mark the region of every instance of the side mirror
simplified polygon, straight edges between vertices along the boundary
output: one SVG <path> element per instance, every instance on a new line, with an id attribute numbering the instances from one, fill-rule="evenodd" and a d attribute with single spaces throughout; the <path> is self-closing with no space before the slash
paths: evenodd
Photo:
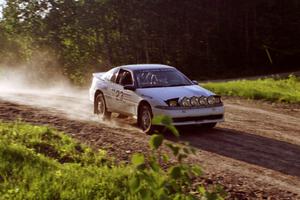
<path id="1" fill-rule="evenodd" d="M 196 85 L 199 85 L 199 82 L 195 80 L 191 81 Z"/>
<path id="2" fill-rule="evenodd" d="M 124 89 L 127 90 L 135 91 L 136 89 L 134 85 L 126 85 L 125 84 Z"/>

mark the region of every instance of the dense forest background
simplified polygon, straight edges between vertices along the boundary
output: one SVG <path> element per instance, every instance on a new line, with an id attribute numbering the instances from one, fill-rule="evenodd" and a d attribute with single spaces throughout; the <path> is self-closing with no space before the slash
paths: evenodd
<path id="1" fill-rule="evenodd" d="M 227 0 L 67 0 L 7 0 L 0 23 L 0 63 L 11 67 L 23 64 L 31 65 L 41 65 L 51 71 L 59 69 L 75 83 L 83 84 L 91 72 L 105 70 L 117 65 L 137 63 L 161 63 L 175 66 L 193 78 L 203 79 L 235 77 L 295 70 L 300 70 L 300 0 L 255 0 L 249 1 Z"/>

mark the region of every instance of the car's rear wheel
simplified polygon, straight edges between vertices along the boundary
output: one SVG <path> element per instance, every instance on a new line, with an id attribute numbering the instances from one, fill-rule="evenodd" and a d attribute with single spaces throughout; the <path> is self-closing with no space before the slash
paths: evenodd
<path id="1" fill-rule="evenodd" d="M 107 109 L 105 99 L 102 93 L 101 93 L 97 95 L 95 102 L 96 113 L 100 120 L 109 120 L 111 117 L 111 112 L 108 112 Z"/>
<path id="2" fill-rule="evenodd" d="M 145 104 L 143 106 L 142 104 L 139 110 L 138 119 L 138 124 L 141 129 L 144 133 L 151 134 L 153 130 L 152 119 L 153 116 L 152 115 L 151 107 L 149 105 Z"/>
<path id="3" fill-rule="evenodd" d="M 206 123 L 208 124 L 203 124 L 202 127 L 206 129 L 210 129 L 214 128 L 217 124 L 218 123 Z"/>

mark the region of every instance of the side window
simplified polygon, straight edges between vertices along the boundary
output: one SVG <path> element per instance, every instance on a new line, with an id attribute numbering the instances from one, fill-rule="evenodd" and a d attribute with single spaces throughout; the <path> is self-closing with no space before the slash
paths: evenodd
<path id="1" fill-rule="evenodd" d="M 113 73 L 110 79 L 110 81 L 115 83 L 116 81 L 117 75 L 119 70 L 117 68 Z"/>
<path id="2" fill-rule="evenodd" d="M 133 85 L 133 81 L 132 76 L 130 72 L 126 70 L 120 69 L 116 82 L 117 83 L 124 86 L 125 85 Z"/>
<path id="3" fill-rule="evenodd" d="M 125 72 L 127 73 L 123 74 L 123 78 L 121 80 L 121 85 L 124 85 L 122 86 L 127 85 L 133 85 L 133 83 L 132 76 L 130 72 Z"/>
<path id="4" fill-rule="evenodd" d="M 118 68 L 114 68 L 110 70 L 105 74 L 104 78 L 105 80 L 115 82 L 118 70 Z"/>

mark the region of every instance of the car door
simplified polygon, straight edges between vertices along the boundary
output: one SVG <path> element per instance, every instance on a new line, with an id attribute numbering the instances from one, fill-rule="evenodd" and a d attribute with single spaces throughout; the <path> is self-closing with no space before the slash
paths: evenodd
<path id="1" fill-rule="evenodd" d="M 117 100 L 116 99 L 116 87 L 118 86 L 116 83 L 117 75 L 118 77 L 119 68 L 115 68 L 108 72 L 104 79 L 106 81 L 107 87 L 104 88 L 103 91 L 105 97 L 106 103 L 106 105 L 109 111 L 115 111 L 116 109 Z"/>
<path id="2" fill-rule="evenodd" d="M 123 87 L 124 86 L 120 85 L 120 81 L 123 75 L 124 71 L 125 70 L 120 69 L 111 77 L 110 82 L 110 84 L 108 93 L 110 94 L 108 99 L 106 103 L 109 110 L 110 111 L 119 113 L 123 113 L 122 110 L 123 91 Z"/>
<path id="3" fill-rule="evenodd" d="M 136 106 L 137 96 L 134 91 L 129 90 L 125 90 L 124 87 L 125 86 L 127 85 L 134 86 L 134 81 L 132 72 L 127 70 L 121 69 L 120 70 L 120 75 L 118 80 L 117 81 L 117 82 L 120 86 L 120 96 L 119 100 L 121 112 L 127 115 L 134 115 L 135 113 Z"/>

